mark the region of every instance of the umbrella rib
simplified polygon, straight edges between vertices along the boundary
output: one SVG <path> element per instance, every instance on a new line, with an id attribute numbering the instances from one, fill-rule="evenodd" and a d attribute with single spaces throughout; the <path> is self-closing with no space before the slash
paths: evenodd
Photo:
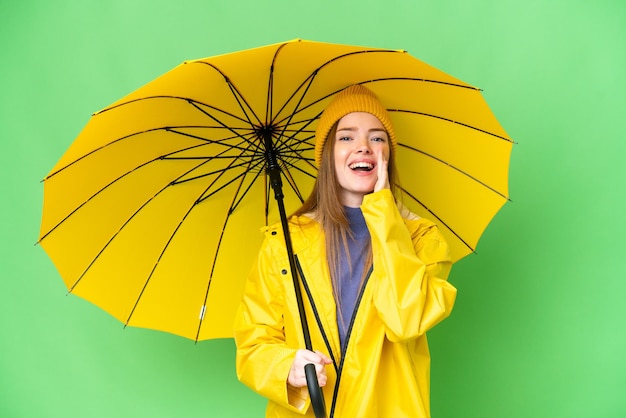
<path id="1" fill-rule="evenodd" d="M 121 137 L 99 147 L 82 155 L 78 158 L 46 176 L 43 180 L 43 182 L 55 176 L 61 172 L 82 160 L 110 146 L 127 139 L 135 136 L 152 132 L 153 132 L 165 129 L 161 127 L 159 128 L 153 128 L 138 132 L 137 132 Z"/>
<path id="2" fill-rule="evenodd" d="M 255 125 L 250 119 L 248 113 L 242 104 L 241 100 L 243 100 L 247 107 L 254 115 L 257 120 L 259 120 L 253 110 L 245 100 L 241 94 L 225 75 L 221 71 L 211 64 L 207 63 L 203 63 L 217 70 L 225 79 L 228 84 L 233 96 L 238 103 L 245 116 L 245 119 L 225 110 L 197 100 L 186 97 L 179 96 L 157 95 L 134 99 L 127 102 L 121 103 L 103 110 L 94 114 L 95 115 L 126 105 L 143 100 L 160 99 L 164 98 L 184 101 L 214 121 L 240 138 L 245 139 L 236 129 L 250 129 L 255 130 Z M 205 110 L 201 106 L 217 111 L 234 118 L 240 121 L 248 124 L 251 128 L 235 128 L 223 122 L 219 119 Z M 207 140 L 204 138 L 198 137 L 196 138 Z"/>
<path id="3" fill-rule="evenodd" d="M 156 270 L 160 262 L 171 243 L 184 222 L 194 209 L 201 201 L 200 197 L 194 201 L 172 232 L 162 249 L 159 255 L 146 279 L 142 288 L 126 320 L 125 327 L 129 324 L 146 290 L 149 285 Z M 199 195 L 201 196 L 212 186 L 210 185 Z M 145 205 L 145 204 L 132 216 L 134 217 Z M 131 220 L 129 219 L 124 226 Z M 159 193 L 163 191 L 163 188 Z"/>
<path id="4" fill-rule="evenodd" d="M 410 77 L 384 77 L 380 78 L 376 78 L 367 80 L 360 83 L 361 84 L 365 84 L 372 83 L 380 81 L 416 81 L 444 85 L 454 87 L 462 88 L 477 91 L 482 91 L 481 89 L 470 85 L 461 84 L 438 80 L 424 78 Z"/>
<path id="5" fill-rule="evenodd" d="M 371 79 L 359 82 L 354 83 L 364 85 L 362 84 L 374 83 L 380 81 L 412 81 L 437 84 L 477 91 L 481 91 L 480 89 L 472 86 L 453 83 L 436 80 L 422 78 L 394 77 Z M 282 124 L 286 120 L 291 120 L 296 114 L 300 113 L 326 99 L 335 95 L 343 89 L 343 87 L 313 101 L 300 108 L 298 108 L 286 117 L 276 123 Z M 308 121 L 307 126 L 312 122 L 318 119 L 322 113 L 320 112 L 313 118 Z M 283 108 L 289 103 L 296 93 L 294 92 L 290 98 L 286 102 Z M 312 77 L 318 74 L 313 74 L 308 78 L 311 78 L 309 85 L 314 81 Z M 387 109 L 390 111 L 404 111 L 400 109 Z M 303 87 L 299 86 L 296 92 Z"/>
<path id="6" fill-rule="evenodd" d="M 473 176 L 465 171 L 433 155 L 408 145 L 401 143 L 397 144 L 409 150 L 414 151 L 434 160 L 447 166 L 463 175 L 482 186 L 494 193 L 507 200 L 509 200 L 509 197 L 495 189 L 489 185 Z"/>
<path id="7" fill-rule="evenodd" d="M 283 44 L 278 47 L 274 53 L 270 67 L 269 72 L 267 91 L 266 103 L 265 116 L 265 126 L 270 126 L 273 122 L 273 110 L 274 88 L 274 71 L 276 62 L 278 55 L 281 51 L 287 44 Z"/>
<path id="8" fill-rule="evenodd" d="M 375 53 L 390 54 L 406 54 L 407 52 L 403 50 L 379 49 L 365 49 L 367 50 L 355 51 L 336 56 L 320 65 L 315 69 L 311 71 L 307 78 L 297 87 L 289 98 L 285 102 L 277 113 L 277 117 L 285 109 L 287 105 L 303 87 L 306 84 L 308 84 L 306 91 L 311 86 L 318 74 L 331 64 L 336 61 L 358 55 Z M 420 78 L 398 77 L 396 78 L 391 77 L 387 78 L 369 79 L 358 82 L 354 84 L 364 84 L 378 81 L 397 80 L 410 80 L 434 83 L 475 90 L 481 90 L 475 87 L 467 85 L 436 80 Z M 301 108 L 301 109 L 291 113 L 280 121 L 282 123 L 286 119 L 291 119 L 295 113 L 301 112 L 327 98 L 334 95 L 344 88 L 342 88 L 318 99 Z M 300 102 L 305 97 L 306 90 L 301 97 Z"/>
<path id="9" fill-rule="evenodd" d="M 315 78 L 314 75 L 318 72 L 316 70 L 299 85 L 283 104 L 277 113 L 277 117 L 281 113 L 297 94 L 304 88 L 296 104 L 293 112 L 290 112 L 285 123 L 285 119 L 281 120 L 283 127 L 279 139 L 282 138 L 287 129 L 291 124 L 291 122 L 298 112 L 299 109 Z M 274 67 L 278 54 L 286 44 L 282 44 L 277 50 L 272 63 L 270 77 L 270 83 L 268 97 L 268 105 L 269 109 L 268 115 L 271 115 L 272 119 L 272 124 L 276 123 L 272 112 L 274 108 L 269 106 L 273 106 L 273 83 Z M 305 126 L 296 132 L 297 133 L 309 125 L 312 121 L 311 119 Z"/>
<path id="10" fill-rule="evenodd" d="M 314 145 L 309 142 L 314 139 L 314 135 L 308 135 L 302 138 L 298 138 L 299 134 L 305 133 L 309 134 L 309 132 L 303 129 L 306 127 L 296 130 L 289 136 L 285 135 L 286 130 L 285 128 L 277 139 L 276 147 L 278 151 L 279 155 L 282 159 L 292 158 L 301 159 L 304 152 L 312 151 L 314 149 Z"/>
<path id="11" fill-rule="evenodd" d="M 250 147 L 245 147 L 238 145 L 224 144 L 223 142 L 237 138 L 242 139 L 243 143 L 251 144 L 250 142 L 244 135 L 240 134 L 236 134 L 236 136 L 225 138 L 219 141 L 211 140 L 201 136 L 179 131 L 169 128 L 168 131 L 179 135 L 193 138 L 205 141 L 206 143 L 199 146 L 216 144 L 220 145 L 224 145 L 229 150 L 235 149 L 244 151 L 248 151 Z M 186 159 L 209 158 L 229 158 L 229 156 L 220 156 L 224 151 L 219 154 L 215 156 L 207 157 L 167 157 L 167 159 Z"/>
<path id="12" fill-rule="evenodd" d="M 435 218 L 439 221 L 439 223 L 447 229 L 463 243 L 471 252 L 475 252 L 475 249 L 470 245 L 458 234 L 442 219 L 421 201 L 406 189 L 404 187 L 400 187 L 403 193 L 407 195 L 421 206 L 427 211 Z"/>
<path id="13" fill-rule="evenodd" d="M 239 174 L 221 186 L 216 189 L 212 191 L 208 194 L 203 194 L 203 196 L 199 199 L 198 203 L 201 203 L 206 200 L 213 196 L 220 191 L 229 186 L 238 180 L 246 176 L 247 174 L 245 171 L 244 172 Z M 215 184 L 214 180 L 211 185 Z M 218 178 L 221 177 L 222 173 Z M 206 193 L 206 189 L 205 192 Z"/>
<path id="14" fill-rule="evenodd" d="M 172 185 L 169 183 L 149 198 L 125 221 L 122 224 L 118 229 L 109 239 L 83 271 L 74 283 L 69 288 L 69 294 L 76 287 L 94 264 L 123 229 L 127 226 L 134 217 L 161 193 Z M 151 162 L 148 162 L 130 171 L 112 182 L 92 196 L 92 198 L 109 186 L 131 172 L 146 166 Z M 178 177 L 182 177 L 206 163 L 202 162 Z M 87 202 L 80 205 L 84 206 Z M 155 160 L 150 161 L 154 162 Z"/>
<path id="15" fill-rule="evenodd" d="M 128 325 L 138 306 L 140 301 L 152 278 L 161 260 L 167 249 L 171 243 L 174 237 L 182 225 L 184 221 L 189 215 L 193 209 L 197 202 L 194 202 L 173 231 L 159 255 L 146 279 L 142 288 L 128 316 L 124 326 Z M 140 208 L 133 216 L 139 212 Z M 111 239 L 114 239 L 117 234 L 116 235 Z M 123 225 L 125 226 L 128 222 Z M 132 217 L 128 220 L 132 219 Z"/>
<path id="16" fill-rule="evenodd" d="M 295 137 L 304 131 L 315 119 L 304 121 L 304 125 L 293 131 L 288 128 L 292 125 L 292 121 L 298 112 L 298 110 L 312 83 L 314 78 L 308 77 L 309 83 L 303 82 L 291 95 L 282 106 L 278 113 L 279 114 L 284 110 L 286 106 L 304 86 L 304 89 L 297 102 L 294 110 L 285 121 L 281 121 L 282 126 L 278 135 L 274 135 L 276 142 L 276 147 L 279 151 L 278 156 L 282 162 L 282 171 L 290 186 L 302 203 L 304 201 L 303 197 L 292 176 L 287 168 L 287 164 L 307 174 L 309 173 L 291 164 L 285 156 L 289 153 L 295 156 L 291 158 L 299 157 L 303 151 L 311 150 L 312 146 L 307 142 L 311 137 L 304 140 L 299 140 Z M 279 52 L 285 44 L 283 44 L 276 52 L 273 59 L 270 72 L 266 115 L 273 118 L 273 79 L 275 62 Z M 303 143 L 308 144 L 310 148 L 308 148 L 298 151 L 295 147 Z M 266 217 L 269 212 L 269 189 L 266 199 Z M 274 119 L 268 124 L 275 125 Z M 288 131 L 293 134 L 287 136 L 285 135 Z"/>
<path id="17" fill-rule="evenodd" d="M 229 137 L 223 138 L 219 140 L 210 139 L 202 136 L 176 130 L 180 128 L 215 129 L 223 129 L 224 127 L 192 126 L 173 126 L 165 128 L 167 130 L 180 135 L 202 140 L 209 144 L 220 144 L 227 141 L 231 140 L 235 138 L 243 138 L 242 134 L 235 131 L 238 130 L 249 131 L 251 128 L 235 128 L 229 127 L 228 130 L 234 133 L 234 135 Z M 232 145 L 228 145 L 228 147 L 232 148 Z"/>
<path id="18" fill-rule="evenodd" d="M 301 110 L 299 110 L 303 100 L 309 90 L 314 78 L 310 78 L 310 81 L 302 93 L 297 103 L 293 112 L 289 116 L 283 126 L 279 139 L 280 143 L 283 144 L 287 142 L 282 139 L 287 131 L 288 127 L 292 125 L 292 121 L 296 115 Z M 317 118 L 299 122 L 305 123 L 299 129 L 295 130 L 293 135 L 288 138 L 290 138 L 301 133 L 313 123 Z M 302 86 L 300 86 L 296 92 L 294 92 L 287 102 L 288 103 L 291 99 Z M 293 145 L 289 148 L 293 149 Z M 296 142 L 299 144 L 302 142 Z"/>
<path id="19" fill-rule="evenodd" d="M 226 171 L 236 167 L 240 167 L 246 164 L 239 164 L 235 165 L 233 160 L 225 169 L 224 168 L 221 172 L 213 182 L 205 190 L 202 196 L 199 198 L 198 203 L 200 203 L 214 195 L 221 190 L 230 185 L 239 179 L 244 177 L 248 174 L 248 170 L 244 170 L 238 175 L 233 178 L 218 188 L 213 190 L 209 194 L 205 194 L 216 182 L 220 178 L 226 173 Z M 256 158 L 252 158 L 248 161 L 247 164 L 252 165 L 254 161 L 258 161 L 263 162 L 262 156 L 257 156 Z M 248 150 L 244 150 L 238 158 L 240 158 L 243 153 Z M 257 162 L 254 166 L 258 167 L 259 165 Z"/>
<path id="20" fill-rule="evenodd" d="M 314 175 L 299 167 L 293 164 L 292 160 L 296 159 L 302 161 L 306 161 L 311 167 L 315 168 L 308 159 L 301 157 L 301 152 L 311 150 L 311 147 L 298 150 L 296 147 L 302 144 L 308 144 L 307 139 L 303 140 L 297 140 L 292 137 L 290 142 L 283 140 L 284 136 L 281 133 L 278 139 L 283 147 L 278 149 L 280 149 L 278 156 L 281 162 L 281 171 L 292 189 L 302 203 L 304 199 L 290 170 L 290 167 L 314 178 Z"/>
<path id="21" fill-rule="evenodd" d="M 168 159 L 166 153 L 165 155 L 157 157 L 151 160 L 145 162 L 133 168 L 114 179 L 97 191 L 78 206 L 71 211 L 61 220 L 48 231 L 39 238 L 38 242 L 40 242 L 60 226 L 68 219 L 85 205 L 101 193 L 103 192 L 114 184 L 137 170 L 157 161 L 164 159 Z M 204 146 L 204 143 L 199 145 L 196 145 L 170 153 L 172 154 Z M 46 179 L 53 177 L 50 174 Z M 71 164 L 63 168 L 64 169 L 70 166 Z M 62 170 L 58 170 L 55 174 Z M 89 153 L 93 155 L 93 152 Z"/>
<path id="22" fill-rule="evenodd" d="M 232 168 L 232 162 L 226 169 L 203 190 L 194 202 L 173 231 L 162 250 L 144 284 L 126 321 L 126 325 L 129 323 L 140 302 L 140 301 L 152 278 L 157 268 L 160 261 L 180 228 L 195 206 L 199 205 L 205 200 L 235 181 L 239 178 L 242 178 L 235 195 L 236 196 L 240 188 L 243 181 L 249 170 L 244 170 L 242 174 L 239 175 L 230 181 L 218 188 L 208 195 L 205 195 L 213 186 L 217 181 L 227 170 Z M 213 264 L 212 270 L 207 287 L 207 298 L 210 285 L 215 264 Z M 219 241 L 221 243 L 222 238 L 226 224 L 224 224 Z M 172 185 L 178 184 L 181 182 L 175 180 L 169 184 Z M 218 249 L 216 252 L 216 259 L 219 249 L 219 242 L 218 244 Z M 195 169 L 205 163 L 203 163 L 193 169 Z M 141 207 L 133 216 L 141 210 Z M 232 203 L 230 212 L 232 211 Z"/>
<path id="23" fill-rule="evenodd" d="M 243 197 L 237 199 L 247 174 L 251 172 L 252 164 L 252 160 L 249 163 L 250 166 L 248 170 L 244 170 L 243 175 L 239 176 L 241 179 L 234 194 L 228 211 L 224 220 L 214 255 L 211 269 L 208 280 L 198 325 L 195 341 L 198 341 L 202 327 L 210 290 L 215 269 L 220 252 L 222 241 L 231 215 Z M 245 190 L 244 195 L 247 193 L 254 182 L 254 179 Z M 256 178 L 260 175 L 260 171 L 256 174 Z"/>
<path id="24" fill-rule="evenodd" d="M 309 76 L 296 90 L 287 100 L 279 112 L 280 113 L 295 96 L 297 92 L 301 90 L 306 83 L 307 85 L 296 106 L 294 111 L 287 118 L 280 121 L 288 127 L 295 115 L 309 107 L 335 94 L 342 90 L 338 90 L 323 97 L 301 108 L 299 108 L 305 95 L 321 68 L 333 61 L 331 60 L 312 72 Z M 398 109 L 387 109 L 391 112 L 414 114 L 434 118 L 459 125 L 509 142 L 514 142 L 510 139 L 465 123 L 459 122 L 452 119 L 421 112 Z M 470 86 L 447 82 L 422 78 L 393 77 L 381 78 L 364 81 L 361 84 L 371 83 L 379 81 L 415 81 L 445 85 L 453 87 L 464 88 L 476 91 L 481 91 L 477 87 Z M 434 156 L 406 145 L 400 144 L 406 147 L 412 149 L 449 166 L 456 170 L 497 194 L 508 200 L 508 197 L 478 179 Z M 306 127 L 320 116 L 319 114 L 314 118 L 310 120 L 304 127 Z M 336 58 L 343 58 L 356 53 L 350 53 Z M 286 144 L 286 141 L 282 140 L 283 136 L 281 135 L 281 142 Z M 390 52 L 399 52 L 397 51 L 387 51 Z"/>
<path id="25" fill-rule="evenodd" d="M 300 167 L 299 167 L 291 162 L 291 161 L 284 159 L 280 161 L 282 161 L 284 165 L 288 166 L 314 179 L 318 176 L 315 175 L 317 174 L 311 173 Z M 302 161 L 306 161 L 310 167 L 314 168 L 315 170 L 315 166 L 311 163 L 312 159 L 308 159 L 302 158 Z"/>
<path id="26" fill-rule="evenodd" d="M 258 170 L 255 175 L 253 180 L 250 182 L 248 186 L 233 206 L 232 211 L 236 210 L 236 209 L 243 200 L 244 198 L 247 194 L 263 171 L 262 170 Z M 261 159 L 259 159 L 257 163 L 254 167 L 258 167 L 259 165 L 263 165 L 265 161 Z"/>
<path id="27" fill-rule="evenodd" d="M 103 187 L 70 212 L 47 232 L 39 238 L 38 243 L 39 243 L 60 226 L 75 213 L 95 197 L 117 182 L 138 169 L 160 160 L 169 160 L 208 159 L 205 157 L 169 157 L 172 155 L 205 146 L 207 143 L 192 146 L 163 155 L 153 159 L 133 168 L 112 181 Z M 224 145 L 219 141 L 212 141 L 205 138 L 190 135 L 173 130 L 166 127 L 139 132 L 120 138 L 89 153 L 71 163 L 54 173 L 48 176 L 44 181 L 50 178 L 70 166 L 104 148 L 134 136 L 150 132 L 161 130 L 177 134 L 189 136 L 207 141 L 210 143 Z M 220 155 L 234 147 L 230 146 L 230 148 L 221 152 L 209 158 L 234 158 L 236 157 L 222 156 Z M 249 148 L 235 148 L 246 151 Z M 243 158 L 241 154 L 236 158 Z M 184 128 L 189 126 L 180 126 Z M 203 176 L 195 176 L 198 178 Z M 184 182 L 184 180 L 177 183 Z"/>
<path id="28" fill-rule="evenodd" d="M 277 114 L 278 115 L 282 112 L 287 105 L 303 87 L 304 85 L 308 83 L 307 87 L 301 96 L 295 110 L 286 117 L 275 123 L 279 124 L 285 124 L 285 126 L 289 126 L 291 120 L 299 113 L 304 111 L 310 107 L 336 94 L 343 89 L 343 87 L 313 101 L 302 107 L 300 105 L 318 73 L 322 68 L 336 60 L 331 60 L 316 69 L 302 82 L 285 102 Z M 397 77 L 385 77 L 381 78 L 370 79 L 359 82 L 355 82 L 355 84 L 368 84 L 383 81 L 413 81 L 437 84 L 466 89 L 477 91 L 481 91 L 481 89 L 468 85 L 461 84 L 425 78 Z M 388 51 L 365 51 L 355 52 L 338 57 L 336 59 L 345 57 L 359 53 L 368 52 L 385 52 L 404 53 L 404 51 L 397 51 L 392 50 Z M 320 117 L 321 111 L 316 117 L 302 122 L 306 122 L 305 128 Z M 510 141 L 510 139 L 506 138 L 484 131 L 486 133 Z M 455 122 L 464 125 L 463 123 Z"/>
<path id="29" fill-rule="evenodd" d="M 205 138 L 184 133 L 174 130 L 181 128 L 201 128 L 204 126 L 190 125 L 178 125 L 176 126 L 167 126 L 152 128 L 137 132 L 132 133 L 116 139 L 101 146 L 82 155 L 78 158 L 46 176 L 43 180 L 43 182 L 55 176 L 75 164 L 110 146 L 114 145 L 117 143 L 139 135 L 151 133 L 151 132 L 164 131 L 171 132 L 203 140 L 206 142 L 216 144 L 220 144 L 222 140 L 217 141 L 213 140 L 209 140 Z M 237 132 L 233 132 L 236 136 L 241 137 Z M 248 129 L 246 128 L 238 128 L 241 129 Z M 181 151 L 187 150 L 186 148 Z M 175 151 L 180 152 L 181 150 Z M 194 148 L 191 147 L 187 149 Z"/>
<path id="30" fill-rule="evenodd" d="M 308 141 L 315 139 L 313 135 L 302 138 L 297 138 L 297 134 L 302 132 L 296 132 L 295 136 L 289 136 L 287 139 L 289 140 L 283 140 L 284 136 L 283 134 L 278 138 L 279 142 L 276 146 L 281 156 L 292 155 L 299 158 L 304 151 L 312 151 L 315 146 Z M 308 148 L 300 148 L 298 151 L 298 147 L 303 144 Z M 285 146 L 282 149 L 281 146 Z"/>
<path id="31" fill-rule="evenodd" d="M 235 164 L 233 160 L 230 164 L 223 168 L 199 175 L 178 180 L 172 182 L 171 185 L 175 185 L 184 183 L 204 178 L 219 173 L 218 179 L 227 172 L 240 167 L 244 166 L 249 165 L 249 161 L 245 161 L 241 163 Z M 207 162 L 215 158 L 220 158 L 224 159 L 229 158 L 235 160 L 240 159 L 242 156 L 236 157 L 229 156 L 229 157 L 193 157 L 186 158 L 182 157 L 179 159 L 202 159 Z M 213 191 L 211 196 L 223 188 L 229 185 L 232 181 Z M 249 157 L 252 161 L 261 159 L 258 157 L 253 157 Z M 210 195 L 202 199 L 203 200 Z M 212 184 L 216 183 L 214 181 Z"/>
<path id="32" fill-rule="evenodd" d="M 480 132 L 499 139 L 506 141 L 510 143 L 514 143 L 514 141 L 508 138 L 465 123 L 441 116 L 431 114 L 422 112 L 400 109 L 386 109 L 390 112 L 403 113 L 411 114 L 428 117 L 441 120 L 446 122 L 451 123 Z"/>
<path id="33" fill-rule="evenodd" d="M 222 174 L 234 169 L 244 166 L 249 165 L 249 162 L 244 162 L 237 164 L 232 164 L 224 168 L 205 173 L 200 175 L 185 178 L 181 180 L 176 180 L 170 184 L 173 185 L 181 184 L 200 179 L 208 177 L 218 173 Z M 180 158 L 183 159 L 202 159 L 206 161 L 211 159 L 214 157 L 194 158 Z M 227 183 L 222 188 L 227 186 L 231 183 Z M 221 189 L 221 188 L 214 191 L 213 194 Z M 223 158 L 234 158 L 232 157 L 220 157 Z"/>
<path id="34" fill-rule="evenodd" d="M 92 266 L 111 243 L 124 228 L 142 209 L 167 188 L 175 184 L 180 183 L 178 180 L 184 177 L 209 161 L 203 161 L 187 171 L 161 189 L 154 195 L 145 202 L 126 220 L 101 249 L 91 262 L 87 266 L 71 287 L 69 287 L 69 293 L 72 292 Z M 164 158 L 161 156 L 135 167 L 112 181 L 98 191 L 75 209 L 49 231 L 39 239 L 40 242 L 57 228 L 73 214 L 102 192 L 115 183 L 131 173 L 152 163 Z M 202 192 L 201 196 L 215 184 L 216 179 Z M 204 144 L 187 148 L 192 149 L 204 145 Z M 179 150 L 175 152 L 181 152 Z"/>
<path id="35" fill-rule="evenodd" d="M 379 49 L 381 50 L 369 50 L 355 51 L 334 57 L 331 59 L 323 63 L 315 69 L 311 71 L 307 78 L 302 81 L 300 85 L 296 88 L 292 94 L 285 102 L 276 115 L 279 116 L 288 104 L 303 87 L 304 85 L 308 83 L 305 93 L 301 97 L 300 101 L 302 100 L 306 92 L 313 82 L 318 73 L 325 67 L 335 61 L 354 55 L 372 52 L 381 53 L 404 53 L 404 51 Z M 303 110 L 330 96 L 328 95 L 300 109 Z M 282 122 L 286 119 L 289 119 L 292 114 L 297 112 L 290 112 L 290 115 L 280 121 Z M 337 93 L 337 92 L 331 93 L 331 95 Z"/>
<path id="36" fill-rule="evenodd" d="M 294 192 L 302 204 L 304 202 L 304 198 L 292 174 L 287 165 L 312 177 L 315 178 L 315 176 L 297 167 L 290 163 L 283 161 L 283 165 L 281 171 L 290 187 Z"/>
<path id="37" fill-rule="evenodd" d="M 205 65 L 215 70 L 221 75 L 231 91 L 240 108 L 246 117 L 247 121 L 251 126 L 255 125 L 250 118 L 248 114 L 252 114 L 256 120 L 258 124 L 261 124 L 261 120 L 256 113 L 253 108 L 226 74 L 220 69 L 213 64 L 209 62 L 201 61 L 194 61 L 193 64 L 200 64 Z"/>
<path id="38" fill-rule="evenodd" d="M 196 102 L 189 100 L 189 103 L 194 107 L 207 116 L 223 126 L 226 129 L 230 131 L 235 135 L 242 138 L 245 138 L 235 130 L 212 115 L 207 112 L 198 105 L 199 102 Z M 252 128 L 254 131 L 254 125 L 248 118 L 247 122 Z M 242 106 L 242 111 L 247 115 Z M 235 95 L 236 99 L 238 97 Z M 239 104 L 239 100 L 237 99 L 237 100 Z M 241 103 L 240 106 L 241 108 Z"/>
<path id="39" fill-rule="evenodd" d="M 190 104 L 199 104 L 234 118 L 242 122 L 248 123 L 252 124 L 249 119 L 244 119 L 237 115 L 215 106 L 193 99 L 188 97 L 171 95 L 154 95 L 150 96 L 146 96 L 134 99 L 124 102 L 116 104 L 94 113 L 93 116 L 96 116 L 106 112 L 132 104 L 138 102 L 159 99 L 168 99 L 179 100 L 184 101 Z"/>
<path id="40" fill-rule="evenodd" d="M 172 155 L 207 145 L 207 144 L 218 144 L 223 145 L 221 140 L 217 141 L 194 135 L 183 132 L 177 131 L 176 128 L 197 128 L 202 126 L 182 125 L 180 126 L 155 128 L 135 133 L 119 138 L 92 151 L 47 176 L 44 181 L 54 176 L 73 165 L 86 158 L 107 147 L 132 137 L 139 135 L 161 130 L 202 140 L 208 143 L 193 146 L 167 154 L 146 162 L 125 173 L 102 188 L 73 210 L 64 218 L 41 237 L 37 242 L 40 242 L 67 220 L 71 216 L 92 199 L 112 185 L 137 169 L 159 160 L 192 159 L 181 157 L 169 157 Z M 245 141 L 249 142 L 245 137 L 229 128 L 237 136 Z M 250 148 L 242 148 L 228 145 L 229 149 L 235 148 L 246 151 Z M 232 157 L 220 157 L 220 153 L 210 158 L 234 158 Z"/>

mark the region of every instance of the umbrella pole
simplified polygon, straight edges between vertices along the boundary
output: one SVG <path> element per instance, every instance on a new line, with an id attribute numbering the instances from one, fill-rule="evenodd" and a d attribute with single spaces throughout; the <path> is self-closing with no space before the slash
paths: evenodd
<path id="1" fill-rule="evenodd" d="M 278 205 L 280 216 L 289 262 L 301 322 L 305 345 L 306 350 L 312 351 L 312 345 L 300 286 L 289 232 L 288 221 L 284 205 L 282 188 L 281 171 L 277 161 L 276 151 L 273 145 L 271 132 L 264 132 L 263 136 L 265 148 L 265 156 L 267 164 L 266 171 L 269 177 L 270 184 L 274 192 L 275 199 Z M 315 365 L 311 363 L 304 366 L 307 384 L 313 408 L 316 418 L 326 418 L 326 413 L 324 399 L 317 380 Z"/>

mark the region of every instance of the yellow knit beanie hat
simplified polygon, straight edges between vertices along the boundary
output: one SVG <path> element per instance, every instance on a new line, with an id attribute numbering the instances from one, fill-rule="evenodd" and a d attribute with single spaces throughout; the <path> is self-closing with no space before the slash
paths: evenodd
<path id="1" fill-rule="evenodd" d="M 391 148 L 395 149 L 397 144 L 391 120 L 386 109 L 380 102 L 374 93 L 368 89 L 360 85 L 352 85 L 337 93 L 331 102 L 323 112 L 320 118 L 316 129 L 315 140 L 315 161 L 318 167 L 320 166 L 323 148 L 328 135 L 333 125 L 343 117 L 348 114 L 354 112 L 364 112 L 369 113 L 377 117 L 383 125 L 389 137 Z"/>

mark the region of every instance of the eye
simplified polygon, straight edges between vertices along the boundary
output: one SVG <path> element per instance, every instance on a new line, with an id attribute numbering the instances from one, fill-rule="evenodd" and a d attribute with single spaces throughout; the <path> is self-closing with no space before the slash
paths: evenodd
<path id="1" fill-rule="evenodd" d="M 384 142 L 382 143 L 386 142 L 386 138 L 382 137 L 372 137 L 371 140 L 375 142 Z"/>
<path id="2" fill-rule="evenodd" d="M 346 136 L 339 136 L 337 139 L 337 141 L 349 141 L 353 138 Z"/>

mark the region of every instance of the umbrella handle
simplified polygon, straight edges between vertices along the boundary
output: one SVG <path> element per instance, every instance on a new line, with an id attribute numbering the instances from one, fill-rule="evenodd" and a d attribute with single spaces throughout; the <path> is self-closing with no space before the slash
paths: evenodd
<path id="1" fill-rule="evenodd" d="M 326 411 L 324 398 L 320 387 L 318 383 L 316 370 L 314 364 L 310 363 L 305 365 L 304 369 L 310 398 L 314 413 L 316 418 L 326 418 Z"/>

